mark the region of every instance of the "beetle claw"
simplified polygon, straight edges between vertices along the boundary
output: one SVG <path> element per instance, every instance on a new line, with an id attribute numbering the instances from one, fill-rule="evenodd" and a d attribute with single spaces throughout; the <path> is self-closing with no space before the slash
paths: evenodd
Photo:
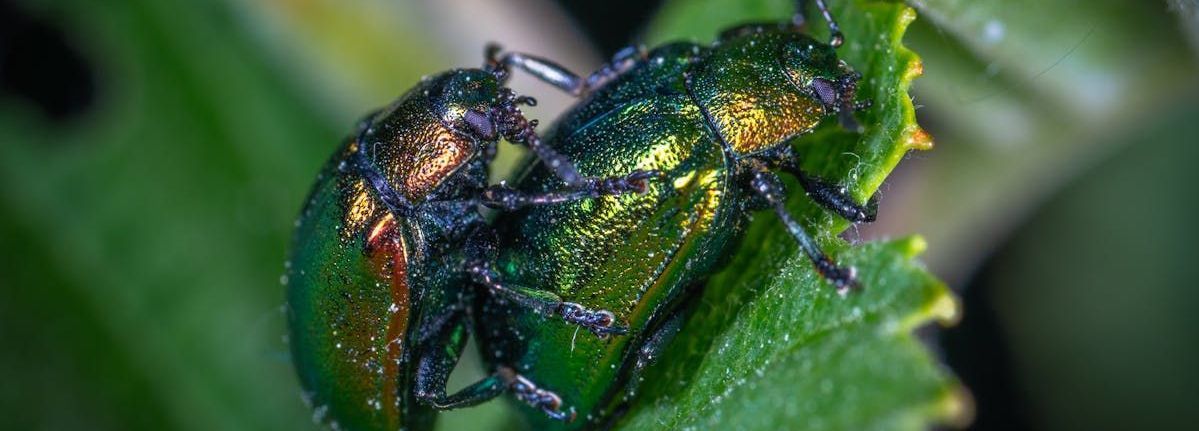
<path id="1" fill-rule="evenodd" d="M 847 267 L 842 267 L 837 265 L 825 255 L 819 260 L 815 261 L 817 272 L 824 278 L 834 284 L 836 289 L 839 294 L 844 295 L 853 290 L 859 290 L 861 287 L 857 279 L 857 269 L 851 266 Z"/>

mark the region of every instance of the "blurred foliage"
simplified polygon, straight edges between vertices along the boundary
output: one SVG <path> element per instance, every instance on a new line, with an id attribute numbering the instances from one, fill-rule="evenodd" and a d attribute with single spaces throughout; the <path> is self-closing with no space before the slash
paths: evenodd
<path id="1" fill-rule="evenodd" d="M 981 398 L 1006 389 L 1021 395 L 1008 412 L 979 410 L 979 425 L 1007 429 L 1017 422 L 1048 429 L 1188 429 L 1199 420 L 1199 412 L 1192 407 L 1199 402 L 1199 370 L 1193 365 L 1199 362 L 1199 318 L 1194 311 L 1199 304 L 1199 291 L 1194 288 L 1199 269 L 1194 263 L 1193 239 L 1199 237 L 1199 227 L 1191 221 L 1199 208 L 1199 194 L 1173 191 L 1192 188 L 1199 177 L 1191 165 L 1199 156 L 1193 137 L 1199 136 L 1199 92 L 1195 92 L 1190 101 L 1167 114 L 1115 138 L 1129 144 L 1059 192 L 1020 229 L 983 268 L 965 295 L 968 313 L 994 313 L 995 331 L 1011 340 L 1010 352 L 994 352 L 994 346 L 964 351 L 957 345 L 992 343 L 976 329 L 987 322 L 964 322 L 965 334 L 947 334 L 948 356 L 968 381 L 976 378 L 981 382 L 970 386 Z M 1006 375 L 990 365 L 1001 354 L 1014 371 Z"/>
<path id="2" fill-rule="evenodd" d="M 2 393 L 15 401 L 0 403 L 0 422 L 16 428 L 171 429 L 303 428 L 311 426 L 281 346 L 281 260 L 292 219 L 318 165 L 343 129 L 317 113 L 261 56 L 227 8 L 217 3 L 148 1 L 114 2 L 67 1 L 53 4 L 27 4 L 28 11 L 57 24 L 94 69 L 98 98 L 83 116 L 63 121 L 49 120 L 25 104 L 7 100 L 0 108 L 0 184 L 5 227 L 3 290 L 5 361 L 15 361 Z M 57 385 L 43 379 L 49 376 L 65 380 Z"/>
<path id="3" fill-rule="evenodd" d="M 476 63 L 486 39 L 563 61 L 575 71 L 595 68 L 595 57 L 568 20 L 540 0 L 427 2 L 380 0 L 210 0 L 20 0 L 13 8 L 58 30 L 91 73 L 80 79 L 36 53 L 23 52 L 30 65 L 0 64 L 6 86 L 15 68 L 35 77 L 84 80 L 50 87 L 91 102 L 64 115 L 6 92 L 0 98 L 0 292 L 0 368 L 0 429 L 313 429 L 282 345 L 282 290 L 278 282 L 292 220 L 318 167 L 356 116 L 392 98 L 423 74 Z M 1197 342 L 1188 311 L 1196 306 L 1184 239 L 1193 200 L 1152 200 L 1187 193 L 1195 175 L 1186 168 L 1197 87 L 1195 6 L 1186 0 L 1155 2 L 1112 0 L 990 1 L 912 0 L 921 17 L 910 29 L 907 43 L 922 54 L 927 75 L 914 85 L 921 122 L 937 137 L 939 150 L 901 163 L 898 177 L 882 187 L 882 220 L 863 232 L 927 232 L 933 271 L 961 282 L 1000 239 L 1069 179 L 1109 159 L 1072 189 L 1007 250 L 994 278 L 977 284 L 991 293 L 1022 373 L 1017 380 L 1039 425 L 1067 426 L 1084 414 L 1093 426 L 1159 424 L 1127 418 L 1184 420 Z M 774 0 L 679 12 L 682 0 L 668 5 L 646 40 L 689 35 L 705 42 L 739 17 L 780 18 L 790 12 L 788 1 Z M 500 402 L 442 416 L 446 430 L 509 422 Z M 907 272 L 912 240 L 847 251 L 855 259 L 877 252 Z M 516 87 L 544 100 L 534 117 L 548 119 L 568 99 L 518 77 Z M 744 310 L 752 310 L 788 283 L 781 281 L 750 291 Z M 882 178 L 842 176 L 862 196 Z M 925 358 L 908 338 L 892 338 L 894 350 Z M 454 381 L 469 381 L 479 366 L 467 357 Z M 24 36 L 0 28 L 0 45 L 11 49 Z M 880 320 L 866 312 L 850 326 L 865 331 Z M 794 254 L 781 249 L 763 264 L 780 265 Z M 862 299 L 836 300 L 821 292 L 843 312 Z M 1150 150 L 1113 153 L 1120 146 L 1147 143 Z M 872 345 L 842 349 L 846 357 L 867 352 Z M 772 228 L 759 222 L 749 244 Z M 820 139 L 845 140 L 829 128 Z M 745 343 L 733 331 L 720 340 Z M 1141 416 L 1120 415 L 1121 408 L 1143 412 Z"/>
<path id="4" fill-rule="evenodd" d="M 1095 0 L 1013 1 L 912 0 L 922 18 L 910 31 L 909 44 L 924 56 L 927 76 L 914 85 L 915 98 L 940 145 L 935 158 L 912 167 L 920 171 L 910 180 L 920 183 L 895 206 L 885 209 L 889 223 L 928 235 L 931 265 L 953 284 L 962 283 L 979 261 L 993 251 L 993 245 L 1064 183 L 1109 155 L 1121 141 L 1110 138 L 1170 110 L 1199 87 L 1199 69 L 1164 1 Z"/>
<path id="5" fill-rule="evenodd" d="M 412 3 L 299 1 L 257 2 L 69 1 L 17 5 L 23 12 L 56 28 L 90 66 L 97 94 L 81 116 L 64 119 L 43 117 L 35 106 L 17 98 L 0 101 L 0 187 L 4 242 L 0 297 L 0 340 L 7 346 L 0 361 L 11 378 L 0 390 L 0 428 L 176 429 L 312 429 L 281 340 L 282 289 L 277 282 L 292 220 L 317 168 L 355 117 L 395 96 L 423 74 L 451 67 L 442 57 L 446 45 L 432 43 Z M 21 66 L 37 74 L 42 63 Z M 472 56 L 481 60 L 478 42 Z"/>
<path id="6" fill-rule="evenodd" d="M 936 156 L 903 163 L 881 212 L 888 217 L 879 230 L 899 225 L 929 236 L 931 267 L 954 285 L 965 287 L 965 320 L 941 343 L 949 361 L 978 399 L 977 429 L 1049 428 L 1060 429 L 1185 428 L 1196 419 L 1193 410 L 1195 375 L 1190 372 L 1199 344 L 1191 311 L 1199 302 L 1192 290 L 1194 272 L 1181 264 L 1195 254 L 1180 242 L 1194 237 L 1192 224 L 1183 220 L 1194 205 L 1190 187 L 1199 177 L 1179 164 L 1189 159 L 1199 86 L 1194 37 L 1196 26 L 1194 1 L 1119 1 L 981 2 L 924 0 L 912 2 L 923 18 L 911 29 L 909 42 L 925 59 L 927 76 L 913 86 L 922 122 L 938 140 Z M 997 249 L 978 274 L 974 269 Z"/>

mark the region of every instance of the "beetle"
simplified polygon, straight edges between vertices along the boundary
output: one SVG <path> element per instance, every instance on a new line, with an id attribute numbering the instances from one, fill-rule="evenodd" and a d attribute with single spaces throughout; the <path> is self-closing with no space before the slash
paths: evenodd
<path id="1" fill-rule="evenodd" d="M 552 417 L 569 418 L 557 396 L 511 370 L 504 368 L 450 396 L 444 387 L 469 335 L 469 305 L 479 289 L 492 286 L 490 292 L 601 335 L 612 331 L 613 313 L 563 302 L 550 293 L 499 285 L 479 270 L 496 255 L 495 236 L 478 209 L 482 206 L 507 210 L 644 190 L 653 172 L 639 172 L 607 178 L 582 177 L 570 162 L 544 144 L 518 106 L 536 102 L 503 86 L 509 74 L 506 65 L 492 63 L 481 69 L 457 69 L 426 79 L 385 108 L 365 118 L 323 167 L 295 226 L 292 249 L 286 269 L 288 336 L 292 357 L 306 399 L 314 408 L 316 421 L 347 429 L 427 429 L 433 424 L 435 410 L 473 405 L 508 391 Z M 529 147 L 566 186 L 552 191 L 524 193 L 506 185 L 487 185 L 487 170 L 500 137 Z"/>
<path id="2" fill-rule="evenodd" d="M 501 298 L 479 298 L 481 353 L 492 367 L 511 368 L 553 389 L 587 418 L 572 427 L 609 423 L 632 395 L 643 371 L 673 337 L 704 280 L 716 271 L 743 229 L 751 211 L 765 207 L 774 211 L 825 280 L 842 292 L 856 286 L 854 269 L 836 264 L 786 210 L 783 185 L 775 169 L 794 174 L 814 201 L 854 223 L 874 220 L 875 199 L 861 205 L 837 186 L 801 172 L 790 139 L 812 131 L 824 118 L 837 115 L 843 128 L 861 131 L 852 113 L 868 105 L 853 101 L 860 76 L 834 53 L 843 36 L 822 0 L 817 2 L 833 35 L 827 45 L 801 32 L 803 0 L 791 23 L 741 26 L 727 31 L 710 48 L 691 43 L 671 43 L 644 53 L 628 49 L 585 79 L 547 60 L 525 54 L 488 51 L 489 62 L 517 67 L 584 99 L 560 118 L 546 139 L 550 145 L 575 162 L 580 172 L 598 176 L 617 175 L 639 169 L 663 172 L 665 179 L 651 185 L 645 194 L 607 197 L 552 206 L 530 208 L 501 216 L 494 224 L 503 240 L 494 274 L 516 284 L 534 286 L 567 300 L 612 311 L 628 336 L 604 338 L 578 338 L 574 328 L 546 324 Z M 553 185 L 547 170 L 534 167 L 520 180 L 518 187 L 533 194 Z M 537 429 L 555 426 L 536 413 L 527 416 Z"/>

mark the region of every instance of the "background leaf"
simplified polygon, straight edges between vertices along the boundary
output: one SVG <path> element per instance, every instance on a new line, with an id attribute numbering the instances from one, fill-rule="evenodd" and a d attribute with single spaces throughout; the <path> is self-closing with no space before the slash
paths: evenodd
<path id="1" fill-rule="evenodd" d="M 924 56 L 928 76 L 913 86 L 917 102 L 925 108 L 921 115 L 936 122 L 935 136 L 944 144 L 934 157 L 913 164 L 913 187 L 930 191 L 909 193 L 903 205 L 895 205 L 881 231 L 901 224 L 925 235 L 933 245 L 928 256 L 931 266 L 952 284 L 961 284 L 1007 233 L 1069 180 L 1092 168 L 1129 141 L 1119 137 L 1173 110 L 1184 100 L 1192 99 L 1199 83 L 1194 77 L 1199 68 L 1177 25 L 1186 16 L 1172 17 L 1166 2 L 1110 0 L 994 1 L 918 0 L 911 2 L 924 18 L 911 28 L 910 44 Z"/>
<path id="2" fill-rule="evenodd" d="M 314 429 L 311 410 L 303 404 L 284 342 L 283 289 L 279 282 L 292 223 L 319 167 L 359 116 L 395 97 L 424 75 L 449 68 L 481 64 L 483 42 L 490 39 L 557 58 L 582 69 L 594 56 L 578 34 L 572 38 L 567 21 L 542 1 L 526 0 L 523 6 L 543 12 L 521 15 L 508 5 L 480 6 L 475 27 L 438 8 L 410 1 L 283 1 L 62 0 L 51 2 L 21 2 L 10 8 L 19 14 L 8 27 L 8 1 L 2 10 L 0 125 L 0 307 L 0 366 L 9 380 L 0 387 L 0 429 Z M 68 93 L 94 89 L 69 117 L 45 116 L 36 101 L 7 92 L 11 81 L 29 75 L 34 83 Z M 83 64 L 79 82 L 56 81 L 59 58 L 76 55 Z M 473 410 L 469 422 L 499 420 L 503 406 L 496 403 Z M 69 52 L 46 52 L 58 37 Z M 478 362 L 466 362 L 463 368 L 478 375 Z M 542 98 L 542 108 L 555 105 L 552 97 Z M 471 45 L 469 52 L 454 49 L 458 43 Z M 455 30 L 455 38 L 438 37 Z"/>

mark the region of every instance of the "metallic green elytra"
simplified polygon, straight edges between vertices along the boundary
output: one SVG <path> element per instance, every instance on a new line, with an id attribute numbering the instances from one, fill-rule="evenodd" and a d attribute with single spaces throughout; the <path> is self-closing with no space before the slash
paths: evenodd
<path id="1" fill-rule="evenodd" d="M 553 315 L 602 335 L 611 330 L 611 313 L 562 302 L 555 296 L 501 283 L 490 268 L 496 254 L 494 233 L 477 210 L 482 205 L 506 211 L 530 205 L 550 204 L 645 189 L 649 174 L 641 172 L 606 180 L 580 176 L 570 163 L 545 146 L 516 106 L 534 102 L 503 87 L 507 66 L 492 63 L 484 69 L 458 69 L 427 79 L 384 109 L 367 117 L 324 166 L 298 219 L 286 275 L 290 350 L 306 399 L 313 407 L 316 420 L 338 429 L 372 430 L 425 429 L 432 427 L 434 410 L 470 406 L 511 390 L 530 405 L 554 417 L 568 418 L 556 396 L 506 368 L 452 395 L 445 395 L 445 384 L 470 333 L 468 308 L 478 290 L 520 301 L 540 314 Z M 543 193 L 522 193 L 503 185 L 487 186 L 487 168 L 500 137 L 525 145 L 554 168 L 566 189 Z"/>
<path id="2" fill-rule="evenodd" d="M 697 289 L 719 266 L 739 236 L 752 210 L 768 207 L 776 212 L 825 279 L 841 290 L 855 286 L 853 269 L 835 265 L 785 209 L 785 192 L 775 169 L 796 175 L 813 200 L 852 221 L 872 221 L 874 209 L 857 203 L 838 188 L 802 173 L 788 140 L 811 131 L 825 118 L 838 114 L 844 127 L 856 130 L 854 93 L 859 75 L 838 58 L 833 48 L 798 31 L 799 16 L 792 24 L 743 26 L 728 31 L 710 48 L 690 43 L 669 44 L 645 53 L 627 50 L 590 78 L 580 78 L 547 61 L 518 53 L 507 54 L 497 61 L 517 66 L 584 99 L 561 118 L 547 137 L 551 146 L 576 163 L 581 174 L 600 176 L 619 175 L 637 170 L 659 170 L 666 178 L 641 195 L 611 196 L 501 215 L 494 223 L 501 236 L 500 275 L 515 283 L 538 287 L 569 301 L 614 312 L 617 324 L 628 329 L 627 335 L 601 339 L 577 336 L 576 328 L 546 323 L 501 298 L 480 298 L 481 352 L 493 367 L 509 367 L 555 391 L 585 419 L 564 426 L 579 428 L 609 424 L 641 379 L 640 373 L 676 333 Z M 518 188 L 534 193 L 552 186 L 552 175 L 535 167 L 520 180 Z M 527 417 L 537 429 L 563 427 L 531 412 Z M 834 45 L 841 36 L 830 16 Z"/>

